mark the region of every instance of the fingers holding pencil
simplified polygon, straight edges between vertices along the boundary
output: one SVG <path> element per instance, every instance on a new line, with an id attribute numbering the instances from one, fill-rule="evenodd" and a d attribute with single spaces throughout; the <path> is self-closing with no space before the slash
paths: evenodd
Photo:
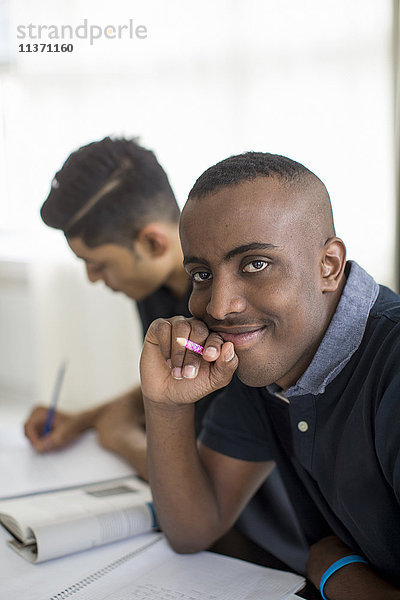
<path id="1" fill-rule="evenodd" d="M 182 337 L 177 337 L 176 340 L 177 343 L 184 348 L 201 356 L 205 360 L 209 362 L 213 362 L 219 357 L 221 350 L 222 346 L 225 342 L 216 334 L 213 333 L 209 334 L 204 346 L 201 345 L 195 342 L 191 339 L 189 339 Z"/>
<path id="2" fill-rule="evenodd" d="M 199 344 L 197 344 L 192 341 L 182 337 L 178 337 L 177 336 L 176 341 L 179 345 L 196 353 L 202 355 L 204 350 L 204 347 Z"/>
<path id="3" fill-rule="evenodd" d="M 208 336 L 209 332 L 205 324 L 194 319 L 189 319 L 176 317 L 170 320 L 171 329 L 170 332 L 170 352 L 171 374 L 174 379 L 192 379 L 196 377 L 202 361 L 202 355 L 204 351 L 204 346 Z M 188 339 L 192 343 L 187 343 Z M 201 349 L 201 352 L 197 351 Z"/>
<path id="4" fill-rule="evenodd" d="M 209 331 L 205 323 L 194 318 L 175 317 L 168 319 L 159 319 L 153 322 L 147 331 L 140 361 L 141 380 L 143 395 L 147 400 L 160 404 L 178 405 L 192 403 L 229 383 L 238 364 L 238 359 L 231 342 L 226 342 L 216 333 Z"/>
<path id="5" fill-rule="evenodd" d="M 206 325 L 201 321 L 194 319 L 183 319 L 172 322 L 171 339 L 171 356 L 172 376 L 177 379 L 187 378 L 192 379 L 196 377 L 203 361 L 214 362 L 219 358 L 224 342 L 218 334 L 209 331 Z"/>

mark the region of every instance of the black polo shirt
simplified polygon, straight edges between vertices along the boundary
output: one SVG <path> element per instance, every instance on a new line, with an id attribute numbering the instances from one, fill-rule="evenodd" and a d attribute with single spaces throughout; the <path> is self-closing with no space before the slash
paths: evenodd
<path id="1" fill-rule="evenodd" d="M 333 532 L 356 552 L 362 554 L 381 576 L 395 585 L 400 585 L 400 297 L 384 287 L 378 287 L 361 268 L 353 264 L 337 310 L 325 337 L 310 366 L 296 384 L 282 395 L 273 388 L 249 388 L 235 378 L 214 402 L 207 415 L 201 441 L 212 449 L 236 458 L 249 461 L 276 460 L 280 473 L 305 535 L 310 544 Z"/>
<path id="2" fill-rule="evenodd" d="M 300 529 L 290 501 L 284 488 L 277 469 L 275 469 L 242 513 L 237 524 L 238 528 L 250 538 L 299 572 L 305 573 L 305 566 L 308 554 L 308 545 L 303 534 Z M 168 318 L 175 315 L 191 316 L 188 307 L 188 303 L 192 287 L 188 284 L 188 290 L 186 296 L 180 299 L 176 298 L 166 286 L 161 288 L 137 304 L 139 314 L 142 324 L 144 335 L 153 320 L 157 318 Z M 214 397 L 220 395 L 219 391 L 197 402 L 195 408 L 195 422 L 196 436 L 200 432 L 205 415 Z M 268 503 L 268 513 L 262 509 Z"/>

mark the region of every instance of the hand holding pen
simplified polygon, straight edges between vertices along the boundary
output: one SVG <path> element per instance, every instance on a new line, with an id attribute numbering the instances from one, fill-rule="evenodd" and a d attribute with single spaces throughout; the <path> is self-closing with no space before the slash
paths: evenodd
<path id="1" fill-rule="evenodd" d="M 25 434 L 34 448 L 39 452 L 45 452 L 64 447 L 72 441 L 81 433 L 84 428 L 80 414 L 71 413 L 71 414 L 61 412 L 57 409 L 61 388 L 65 373 L 66 365 L 65 361 L 59 365 L 56 377 L 49 406 L 34 406 L 24 425 Z"/>
<path id="2" fill-rule="evenodd" d="M 43 428 L 42 435 L 43 437 L 48 435 L 52 430 L 54 418 L 56 410 L 65 373 L 66 367 L 66 361 L 63 361 L 60 365 L 57 374 L 53 390 L 51 401 L 48 410 L 45 423 Z"/>

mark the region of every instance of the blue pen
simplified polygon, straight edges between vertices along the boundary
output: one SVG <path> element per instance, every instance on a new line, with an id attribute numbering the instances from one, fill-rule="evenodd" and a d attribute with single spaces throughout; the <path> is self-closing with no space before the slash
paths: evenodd
<path id="1" fill-rule="evenodd" d="M 53 391 L 51 402 L 46 416 L 46 420 L 43 429 L 42 436 L 45 436 L 49 434 L 52 428 L 55 412 L 60 394 L 61 387 L 63 380 L 66 368 L 66 361 L 63 361 L 60 365 L 58 371 Z"/>

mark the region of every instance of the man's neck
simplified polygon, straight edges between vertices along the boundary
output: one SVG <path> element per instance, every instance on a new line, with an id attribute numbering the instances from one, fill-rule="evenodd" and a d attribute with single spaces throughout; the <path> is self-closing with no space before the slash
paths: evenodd
<path id="1" fill-rule="evenodd" d="M 327 305 L 326 314 L 324 325 L 321 329 L 320 335 L 315 340 L 313 345 L 308 348 L 308 352 L 303 356 L 301 362 L 293 367 L 293 370 L 282 379 L 275 382 L 283 391 L 293 386 L 304 373 L 312 361 L 324 337 L 339 303 L 347 278 L 344 274 L 336 291 L 330 295 Z"/>

